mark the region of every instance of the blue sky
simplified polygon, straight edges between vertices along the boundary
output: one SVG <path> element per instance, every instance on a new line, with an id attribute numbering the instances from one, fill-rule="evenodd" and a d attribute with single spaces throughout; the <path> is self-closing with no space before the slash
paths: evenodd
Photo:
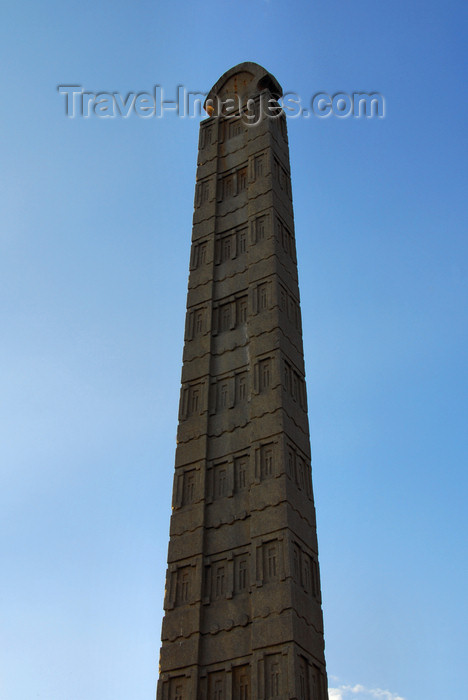
<path id="1" fill-rule="evenodd" d="M 385 119 L 288 119 L 305 348 L 328 669 L 333 700 L 435 700 L 462 696 L 466 683 L 466 637 L 467 338 L 468 280 L 466 212 L 465 42 L 466 4 L 455 0 L 379 3 L 369 0 L 203 2 L 3 0 L 0 12 L 1 95 L 0 290 L 0 554 L 2 565 L 0 616 L 0 697 L 4 700 L 147 700 L 155 691 L 170 510 L 199 120 L 166 115 L 161 119 L 67 119 L 57 85 L 78 84 L 91 91 L 150 91 L 157 83 L 173 96 L 179 84 L 204 92 L 231 66 L 250 59 L 266 66 L 285 88 L 306 100 L 318 92 L 378 91 L 386 97 Z"/>

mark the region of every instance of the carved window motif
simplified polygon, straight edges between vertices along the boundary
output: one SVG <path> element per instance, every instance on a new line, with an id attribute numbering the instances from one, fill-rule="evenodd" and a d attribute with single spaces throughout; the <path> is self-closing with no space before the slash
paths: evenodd
<path id="1" fill-rule="evenodd" d="M 295 321 L 295 302 L 293 298 L 289 296 L 288 303 L 288 311 L 287 316 L 288 314 L 288 319 L 294 323 Z"/>
<path id="2" fill-rule="evenodd" d="M 293 546 L 293 558 L 294 580 L 298 583 L 300 583 L 301 577 L 301 553 L 299 548 L 295 543 Z"/>
<path id="3" fill-rule="evenodd" d="M 284 361 L 284 385 L 285 389 L 289 394 L 291 390 L 291 368 L 288 362 Z"/>
<path id="4" fill-rule="evenodd" d="M 297 452 L 291 445 L 287 445 L 287 471 L 289 476 L 295 480 L 297 487 L 305 492 L 310 498 L 312 495 L 312 484 L 310 463 L 301 456 Z"/>
<path id="5" fill-rule="evenodd" d="M 244 373 L 239 373 L 236 377 L 236 403 L 243 402 L 247 400 L 247 372 L 242 372 Z"/>
<path id="6" fill-rule="evenodd" d="M 311 466 L 309 462 L 308 461 L 305 465 L 305 473 L 306 487 L 306 491 L 309 497 L 312 497 L 312 483 Z"/>
<path id="7" fill-rule="evenodd" d="M 293 371 L 292 374 L 292 379 L 291 394 L 293 398 L 293 399 L 297 400 L 299 398 L 298 393 L 298 378 L 297 373 Z"/>
<path id="8" fill-rule="evenodd" d="M 304 462 L 302 458 L 298 456 L 296 460 L 297 476 L 297 484 L 300 490 L 304 489 Z"/>
<path id="9" fill-rule="evenodd" d="M 199 389 L 195 388 L 191 391 L 190 411 L 192 415 L 199 412 L 199 408 L 200 394 Z"/>
<path id="10" fill-rule="evenodd" d="M 298 375 L 298 401 L 301 407 L 305 410 L 307 408 L 306 389 L 304 380 L 300 377 Z"/>
<path id="11" fill-rule="evenodd" d="M 287 361 L 284 361 L 284 385 L 285 389 L 295 401 L 297 401 L 302 408 L 306 409 L 305 388 L 304 381 L 297 371 L 293 369 Z M 305 477 L 302 481 L 305 487 Z"/>
<path id="12" fill-rule="evenodd" d="M 271 698 L 279 696 L 280 678 L 280 668 L 279 663 L 275 663 L 271 665 L 270 672 L 270 696 Z"/>
<path id="13" fill-rule="evenodd" d="M 188 573 L 184 573 L 182 577 L 181 584 L 181 588 L 180 599 L 181 603 L 188 602 L 189 598 L 190 588 L 190 579 Z"/>
<path id="14" fill-rule="evenodd" d="M 179 677 L 170 680 L 169 685 L 169 700 L 184 700 L 185 680 L 186 679 Z"/>
<path id="15" fill-rule="evenodd" d="M 223 692 L 223 685 L 221 680 L 218 680 L 215 682 L 215 686 L 213 698 L 215 700 L 223 700 L 224 695 Z"/>
<path id="16" fill-rule="evenodd" d="M 300 308 L 298 303 L 296 303 L 295 306 L 295 320 L 294 318 L 295 325 L 297 329 L 301 330 L 301 317 Z"/>
<path id="17" fill-rule="evenodd" d="M 315 666 L 312 666 L 312 696 L 311 696 L 313 700 L 318 700 L 322 697 L 321 690 L 321 676 L 319 668 Z"/>
<path id="18" fill-rule="evenodd" d="M 214 311 L 213 320 L 213 327 L 214 331 L 219 333 L 231 330 L 247 322 L 248 302 L 248 298 L 247 294 L 243 294 L 231 299 L 232 300 L 220 304 Z"/>
<path id="19" fill-rule="evenodd" d="M 272 445 L 265 445 L 260 448 L 260 470 L 261 478 L 264 479 L 271 477 L 273 474 L 273 449 Z"/>
<path id="20" fill-rule="evenodd" d="M 300 700 L 310 700 L 309 690 L 308 669 L 308 662 L 302 655 L 299 659 L 299 684 Z"/>
<path id="21" fill-rule="evenodd" d="M 288 228 L 284 225 L 282 221 L 278 218 L 276 222 L 277 237 L 283 248 L 285 252 L 289 254 L 295 260 L 295 250 L 294 239 L 291 233 Z"/>
<path id="22" fill-rule="evenodd" d="M 271 359 L 264 359 L 259 362 L 259 387 L 260 391 L 266 391 L 270 387 L 271 381 Z"/>
<path id="23" fill-rule="evenodd" d="M 283 287 L 280 286 L 280 309 L 284 312 L 287 308 L 287 294 Z"/>
<path id="24" fill-rule="evenodd" d="M 255 239 L 257 243 L 265 239 L 266 221 L 266 216 L 261 216 L 256 218 L 254 223 L 255 231 Z"/>
<path id="25" fill-rule="evenodd" d="M 264 155 L 262 154 L 260 155 L 255 157 L 254 162 L 254 167 L 255 177 L 258 178 L 264 175 Z"/>
<path id="26" fill-rule="evenodd" d="M 228 382 L 221 382 L 218 387 L 218 409 L 222 410 L 227 408 L 229 404 L 229 386 Z"/>
<path id="27" fill-rule="evenodd" d="M 287 463 L 288 473 L 290 477 L 293 477 L 295 473 L 295 455 L 293 450 L 292 449 L 288 449 L 287 458 Z"/>
<path id="28" fill-rule="evenodd" d="M 289 179 L 288 175 L 286 171 L 276 158 L 274 160 L 274 167 L 275 175 L 276 179 L 279 184 L 280 188 L 289 194 L 290 192 L 289 183 Z"/>
<path id="29" fill-rule="evenodd" d="M 185 472 L 183 482 L 183 505 L 187 505 L 193 503 L 195 495 L 196 470 L 193 469 Z"/>
<path id="30" fill-rule="evenodd" d="M 202 309 L 201 309 L 194 311 L 194 335 L 201 335 L 203 331 L 203 323 L 204 313 Z"/>
<path id="31" fill-rule="evenodd" d="M 211 145 L 212 130 L 212 126 L 208 126 L 204 128 L 203 127 L 201 134 L 201 141 L 200 146 L 201 148 L 205 148 Z"/>
<path id="32" fill-rule="evenodd" d="M 315 558 L 302 550 L 296 543 L 293 543 L 293 575 L 295 582 L 301 586 L 307 594 L 310 594 L 317 598 L 320 598 L 320 589 L 319 582 L 318 565 Z"/>
<path id="33" fill-rule="evenodd" d="M 268 309 L 269 305 L 269 291 L 268 287 L 269 287 L 268 283 L 263 283 L 258 286 L 258 309 L 260 312 Z"/>
<path id="34" fill-rule="evenodd" d="M 219 465 L 214 468 L 214 485 L 213 494 L 214 498 L 218 498 L 225 497 L 228 491 L 228 480 L 227 465 Z"/>
<path id="35" fill-rule="evenodd" d="M 243 555 L 236 558 L 235 564 L 236 568 L 236 592 L 241 593 L 247 590 L 249 584 L 248 581 L 248 560 L 246 555 Z"/>
<path id="36" fill-rule="evenodd" d="M 240 401 L 245 400 L 247 397 L 247 377 L 245 376 L 240 376 L 238 382 L 238 396 Z"/>
<path id="37" fill-rule="evenodd" d="M 282 223 L 280 219 L 278 218 L 276 218 L 275 227 L 276 232 L 276 236 L 277 240 L 281 242 L 282 230 Z"/>
<path id="38" fill-rule="evenodd" d="M 246 252 L 247 238 L 247 230 L 245 229 L 241 229 L 241 230 L 237 232 L 237 251 L 238 255 L 240 255 Z"/>
<path id="39" fill-rule="evenodd" d="M 315 558 L 311 558 L 312 566 L 312 592 L 314 596 L 318 599 L 320 599 L 320 584 L 319 571 L 318 564 Z"/>
<path id="40" fill-rule="evenodd" d="M 232 240 L 230 235 L 223 238 L 221 242 L 221 262 L 224 262 L 232 258 Z"/>
<path id="41" fill-rule="evenodd" d="M 189 602 L 190 598 L 191 569 L 192 568 L 188 566 L 178 568 L 177 573 L 177 582 L 176 601 L 176 605 L 183 605 Z"/>
<path id="42" fill-rule="evenodd" d="M 275 700 L 281 697 L 282 690 L 281 685 L 281 660 L 279 654 L 272 654 L 265 657 L 266 684 L 266 698 L 269 700 Z"/>
<path id="43" fill-rule="evenodd" d="M 235 256 L 236 239 L 232 232 L 225 234 L 220 236 L 216 242 L 216 265 L 220 264 L 230 260 Z"/>
<path id="44" fill-rule="evenodd" d="M 205 128 L 205 132 L 204 147 L 211 145 L 212 141 L 212 132 L 213 130 L 211 126 Z"/>
<path id="45" fill-rule="evenodd" d="M 247 488 L 248 484 L 247 472 L 248 466 L 248 459 L 245 455 L 240 457 L 236 458 L 234 463 L 235 469 L 235 478 L 236 492 Z"/>
<path id="46" fill-rule="evenodd" d="M 219 564 L 215 566 L 215 573 L 213 581 L 213 599 L 219 599 L 225 596 L 226 581 L 225 578 L 226 577 L 224 564 Z"/>
<path id="47" fill-rule="evenodd" d="M 219 469 L 217 473 L 217 496 L 222 497 L 226 495 L 227 487 L 227 474 L 226 469 Z"/>
<path id="48" fill-rule="evenodd" d="M 242 297 L 237 300 L 237 321 L 238 325 L 243 324 L 247 322 L 247 314 L 248 306 L 247 297 Z"/>
<path id="49" fill-rule="evenodd" d="M 208 202 L 210 194 L 209 181 L 206 180 L 199 183 L 198 192 L 198 207 Z"/>
<path id="50" fill-rule="evenodd" d="M 251 700 L 250 693 L 250 669 L 248 665 L 233 668 L 233 700 Z"/>
<path id="51" fill-rule="evenodd" d="M 225 684 L 224 679 L 224 674 L 221 670 L 221 672 L 214 672 L 209 674 L 208 681 L 208 700 L 225 700 L 225 693 L 224 688 Z"/>
<path id="52" fill-rule="evenodd" d="M 228 138 L 233 138 L 241 134 L 242 132 L 242 124 L 240 119 L 231 119 L 228 123 Z"/>
<path id="53" fill-rule="evenodd" d="M 302 584 L 304 588 L 307 593 L 312 593 L 312 576 L 311 561 L 309 555 L 303 553 L 302 560 Z"/>
<path id="54" fill-rule="evenodd" d="M 234 192 L 234 180 L 233 175 L 226 175 L 222 180 L 222 199 L 224 200 L 232 196 Z"/>
<path id="55" fill-rule="evenodd" d="M 202 265 L 206 263 L 207 251 L 207 243 L 203 242 L 205 243 L 194 244 L 192 250 L 191 269 L 196 269 Z"/>
<path id="56" fill-rule="evenodd" d="M 286 117 L 285 117 L 283 112 L 283 114 L 279 114 L 279 115 L 274 121 L 275 126 L 280 135 L 286 140 L 287 140 Z"/>
<path id="57" fill-rule="evenodd" d="M 270 542 L 263 545 L 264 553 L 264 580 L 266 583 L 276 581 L 278 577 L 278 549 L 277 542 Z"/>
<path id="58" fill-rule="evenodd" d="M 307 402 L 306 389 L 305 382 L 301 377 L 299 380 L 299 402 L 301 407 L 305 410 L 307 410 Z"/>
<path id="59" fill-rule="evenodd" d="M 198 265 L 206 264 L 207 245 L 206 243 L 203 243 L 198 245 Z"/>
<path id="60" fill-rule="evenodd" d="M 296 299 L 292 296 L 280 285 L 279 292 L 279 304 L 281 311 L 285 312 L 289 321 L 293 324 L 294 327 L 300 330 L 301 326 L 300 309 L 299 304 Z"/>
<path id="61" fill-rule="evenodd" d="M 280 167 L 279 161 L 275 158 L 274 159 L 274 172 L 276 180 L 279 181 Z"/>
<path id="62" fill-rule="evenodd" d="M 246 191 L 247 187 L 247 169 L 248 168 L 244 167 L 238 170 L 237 177 L 238 192 Z"/>
<path id="63" fill-rule="evenodd" d="M 199 386 L 194 386 L 189 388 L 188 407 L 189 417 L 200 413 L 201 405 L 201 390 Z"/>
<path id="64" fill-rule="evenodd" d="M 231 303 L 220 305 L 219 309 L 220 323 L 219 321 L 220 331 L 226 331 L 231 329 L 232 321 L 232 314 Z"/>

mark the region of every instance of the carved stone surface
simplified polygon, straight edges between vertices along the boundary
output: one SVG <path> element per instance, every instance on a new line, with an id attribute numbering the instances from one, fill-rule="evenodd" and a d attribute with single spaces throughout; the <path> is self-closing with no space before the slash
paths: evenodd
<path id="1" fill-rule="evenodd" d="M 255 63 L 242 63 L 224 74 L 211 91 L 206 106 L 211 116 L 201 123 L 177 446 L 165 602 L 157 700 L 328 700 L 315 517 L 311 476 L 309 434 L 287 135 L 285 115 L 276 112 L 249 123 L 247 107 L 258 116 L 268 102 L 282 95 L 276 79 Z M 238 106 L 231 113 L 228 108 L 229 97 Z"/>

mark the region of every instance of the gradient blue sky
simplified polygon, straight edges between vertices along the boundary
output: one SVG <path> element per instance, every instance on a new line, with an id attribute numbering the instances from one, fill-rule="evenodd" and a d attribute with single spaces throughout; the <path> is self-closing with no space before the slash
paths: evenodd
<path id="1" fill-rule="evenodd" d="M 0 213 L 0 558 L 2 564 L 0 610 L 0 696 L 2 700 L 149 700 L 155 693 L 171 496 L 199 119 L 67 119 L 56 85 L 76 83 L 91 91 L 141 91 L 159 84 L 173 96 L 179 83 L 205 93 L 224 71 L 245 59 L 261 63 L 288 89 L 307 99 L 316 92 L 380 91 L 387 100 L 385 120 L 292 119 L 288 121 L 306 360 L 328 667 L 333 700 L 445 700 L 466 694 L 467 558 L 467 337 L 468 277 L 466 215 L 466 2 L 418 0 L 212 1 L 3 0 L 0 9 L 0 155 L 2 171 Z"/>

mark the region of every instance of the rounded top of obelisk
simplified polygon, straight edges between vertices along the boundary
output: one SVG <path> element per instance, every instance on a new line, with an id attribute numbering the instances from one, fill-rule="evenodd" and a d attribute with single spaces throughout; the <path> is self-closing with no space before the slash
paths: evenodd
<path id="1" fill-rule="evenodd" d="M 283 93 L 281 86 L 273 75 L 260 65 L 254 62 L 243 62 L 231 68 L 222 75 L 211 89 L 204 103 L 204 108 L 210 116 L 216 111 L 215 106 L 219 101 L 224 102 L 230 98 L 243 101 L 247 99 L 252 98 L 267 88 L 275 98 L 281 97 Z"/>

